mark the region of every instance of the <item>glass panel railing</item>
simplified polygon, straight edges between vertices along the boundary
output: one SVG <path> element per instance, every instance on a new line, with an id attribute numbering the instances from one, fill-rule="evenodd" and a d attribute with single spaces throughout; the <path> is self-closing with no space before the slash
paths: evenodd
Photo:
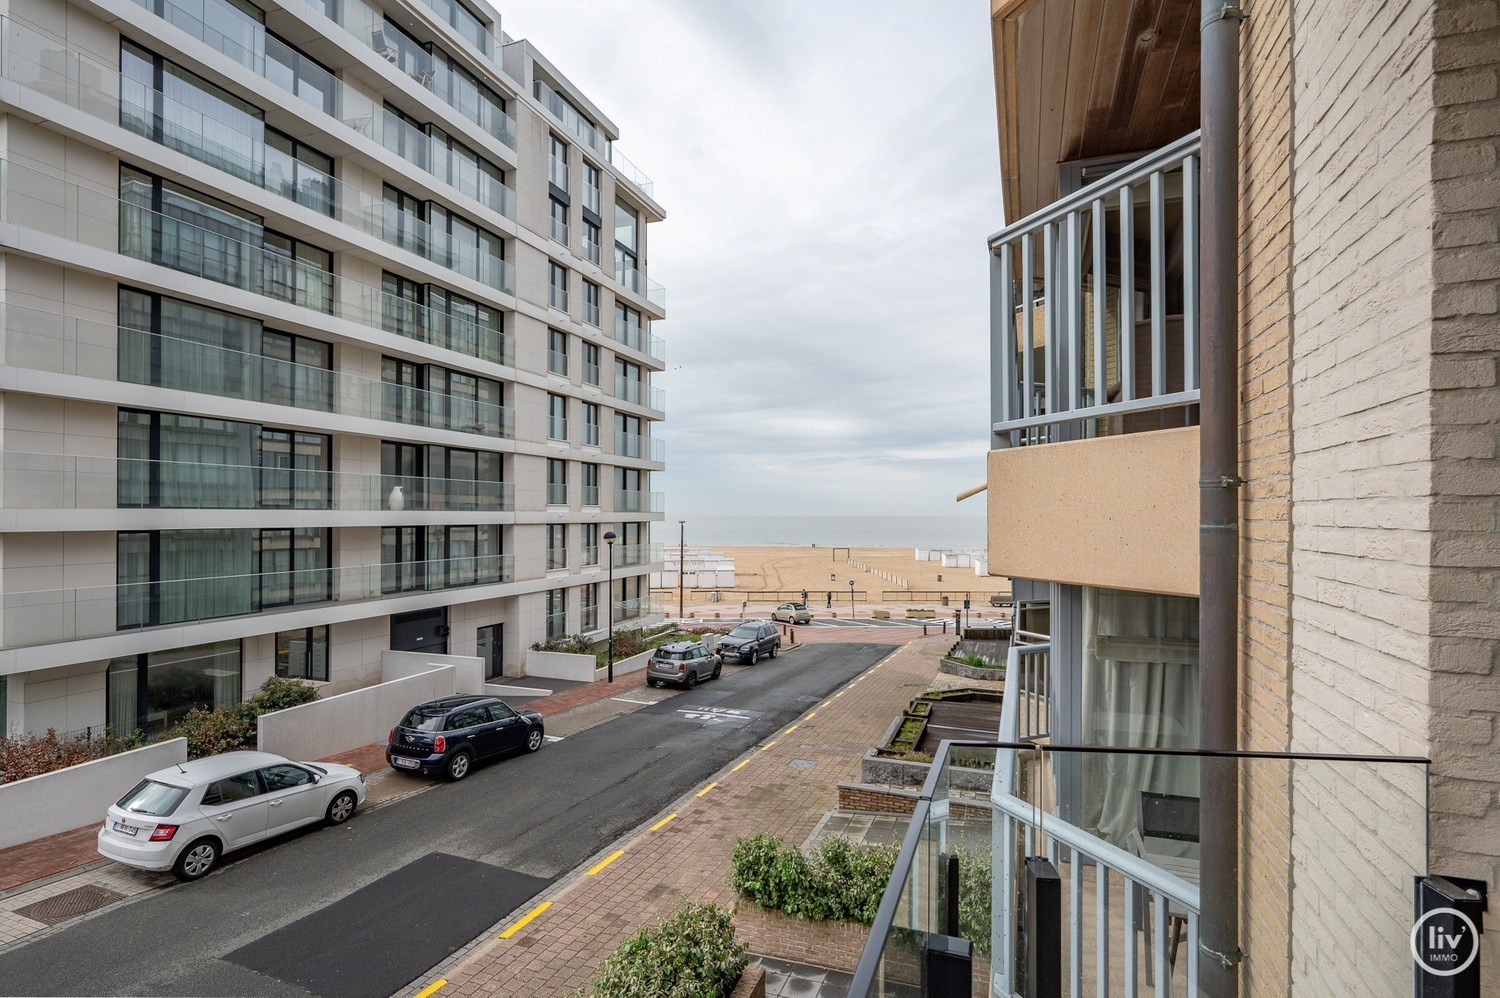
<path id="1" fill-rule="evenodd" d="M 614 454 L 623 457 L 641 459 L 659 463 L 665 461 L 665 443 L 661 439 L 616 431 Z"/>
<path id="2" fill-rule="evenodd" d="M 513 486 L 508 483 L 340 472 L 312 468 L 225 464 L 6 452 L 0 459 L 0 484 L 7 509 L 108 509 L 121 508 L 406 511 L 508 511 L 514 508 Z"/>
<path id="3" fill-rule="evenodd" d="M 188 623 L 192 621 L 296 609 L 325 602 L 351 602 L 378 599 L 397 591 L 508 583 L 514 580 L 512 555 L 483 555 L 391 565 L 358 565 L 36 591 L 8 591 L 0 596 L 0 648 L 15 648 L 110 635 L 120 630 Z"/>
<path id="4" fill-rule="evenodd" d="M 562 637 L 566 631 L 566 611 L 555 611 L 546 614 L 545 621 L 546 637 L 551 638 Z"/>
<path id="5" fill-rule="evenodd" d="M 343 217 L 371 235 L 505 294 L 515 295 L 515 268 L 511 262 L 498 256 L 480 253 L 475 245 L 461 242 L 444 226 L 422 220 L 407 212 L 397 210 L 382 199 L 366 199 L 357 209 L 347 208 Z"/>
<path id="6" fill-rule="evenodd" d="M 566 505 L 568 502 L 568 489 L 566 483 L 554 483 L 547 483 L 546 498 L 548 505 Z"/>
<path id="7" fill-rule="evenodd" d="M 653 197 L 654 185 L 653 181 L 631 161 L 620 152 L 615 144 L 611 143 L 608 153 L 608 160 L 622 178 L 635 187 L 643 194 L 648 197 Z"/>
<path id="8" fill-rule="evenodd" d="M 546 555 L 546 566 L 548 571 L 559 570 L 567 569 L 567 553 L 566 548 L 548 548 Z"/>
<path id="9" fill-rule="evenodd" d="M 658 361 L 665 361 L 665 345 L 663 340 L 653 334 L 638 320 L 633 322 L 624 320 L 617 310 L 615 321 L 612 326 L 613 338 L 618 342 L 632 349 L 643 353 Z"/>
<path id="10" fill-rule="evenodd" d="M 613 624 L 617 626 L 621 624 L 639 620 L 662 613 L 662 601 L 654 596 L 647 596 L 615 601 L 612 605 Z"/>
<path id="11" fill-rule="evenodd" d="M 1427 873 L 1428 763 L 1417 758 L 1178 752 L 1033 744 L 944 741 L 925 749 L 936 753 L 849 994 L 858 996 L 931 995 L 920 970 L 936 949 L 968 965 L 975 994 L 1028 995 L 1043 976 L 1059 982 L 1063 996 L 1165 994 L 1198 998 L 1199 964 L 1209 866 L 1223 859 L 1201 835 L 1211 822 L 1234 821 L 1242 830 L 1236 862 L 1255 886 L 1258 904 L 1245 908 L 1247 920 L 1269 918 L 1263 929 L 1291 944 L 1246 952 L 1245 968 L 1284 978 L 1288 969 L 1307 994 L 1410 992 L 1416 972 L 1410 954 L 1414 879 Z M 1242 788 L 1227 816 L 1211 813 L 1225 786 Z M 1248 834 L 1252 827 L 1290 830 L 1280 839 Z M 957 924 L 948 915 L 956 891 Z"/>
<path id="12" fill-rule="evenodd" d="M 568 359 L 567 352 L 548 348 L 548 372 L 564 376 L 568 375 Z"/>
<path id="13" fill-rule="evenodd" d="M 513 363 L 514 341 L 501 329 L 463 317 L 456 303 L 453 312 L 418 304 L 289 258 L 232 233 L 244 228 L 212 229 L 119 199 L 117 193 L 83 187 L 25 166 L 0 161 L 0 216 L 19 226 L 155 263 L 325 312 L 330 311 L 348 320 L 500 364 Z"/>
<path id="14" fill-rule="evenodd" d="M 600 503 L 600 490 L 598 485 L 586 485 L 582 487 L 582 504 L 586 506 L 598 506 Z"/>
<path id="15" fill-rule="evenodd" d="M 579 113 L 571 103 L 545 81 L 539 79 L 534 82 L 535 97 L 548 112 L 563 125 L 567 133 L 600 156 L 607 156 L 608 141 L 603 132 Z M 566 189 L 566 183 L 559 185 Z"/>

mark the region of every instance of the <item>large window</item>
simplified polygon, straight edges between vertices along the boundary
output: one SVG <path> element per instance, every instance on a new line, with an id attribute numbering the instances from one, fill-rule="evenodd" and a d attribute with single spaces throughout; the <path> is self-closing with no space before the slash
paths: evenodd
<path id="1" fill-rule="evenodd" d="M 258 216 L 182 186 L 122 165 L 120 169 L 120 216 L 119 247 L 122 254 L 324 312 L 333 311 L 332 254 L 302 241 L 265 230 Z"/>
<path id="2" fill-rule="evenodd" d="M 382 323 L 386 331 L 498 363 L 509 363 L 503 331 L 503 312 L 436 285 L 424 284 L 387 272 L 383 274 Z"/>
<path id="3" fill-rule="evenodd" d="M 546 591 L 546 637 L 551 638 L 562 637 L 566 631 L 566 589 L 555 589 Z"/>
<path id="4" fill-rule="evenodd" d="M 549 135 L 549 183 L 565 194 L 569 191 L 568 158 L 568 144 L 555 135 Z"/>
<path id="5" fill-rule="evenodd" d="M 498 509 L 503 508 L 503 455 L 498 453 L 394 441 L 382 441 L 382 494 L 387 509 L 398 510 L 455 510 Z"/>
<path id="6" fill-rule="evenodd" d="M 585 384 L 596 386 L 600 385 L 600 347 L 596 344 L 584 342 L 583 347 L 583 366 L 582 377 Z"/>
<path id="7" fill-rule="evenodd" d="M 583 287 L 583 302 L 582 317 L 584 322 L 597 327 L 601 325 L 600 290 L 599 285 L 586 279 L 582 281 Z"/>
<path id="8" fill-rule="evenodd" d="M 548 279 L 549 305 L 566 312 L 568 308 L 568 272 L 566 267 L 550 260 L 548 266 Z"/>
<path id="9" fill-rule="evenodd" d="M 121 287 L 118 300 L 119 331 L 118 376 L 121 381 L 327 411 L 333 407 L 334 381 L 331 344 L 303 336 L 265 330 L 258 320 L 148 292 Z"/>
<path id="10" fill-rule="evenodd" d="M 506 435 L 503 405 L 503 387 L 500 382 L 434 365 L 423 365 L 400 358 L 385 356 L 382 361 L 383 419 L 494 436 Z"/>
<path id="11" fill-rule="evenodd" d="M 548 423 L 547 434 L 550 439 L 566 440 L 568 435 L 567 416 L 567 398 L 561 395 L 549 393 L 548 398 Z"/>
<path id="12" fill-rule="evenodd" d="M 385 593 L 441 589 L 507 581 L 501 545 L 501 527 L 497 524 L 478 525 L 385 527 L 381 532 L 382 588 Z"/>
<path id="13" fill-rule="evenodd" d="M 278 632 L 275 637 L 275 671 L 278 676 L 300 678 L 318 681 L 329 681 L 329 628 L 325 625 Z"/>
<path id="14" fill-rule="evenodd" d="M 583 566 L 598 566 L 600 561 L 599 545 L 600 535 L 600 526 L 596 523 L 584 523 L 582 527 L 582 544 Z"/>
<path id="15" fill-rule="evenodd" d="M 548 571 L 567 569 L 567 528 L 565 524 L 547 524 L 546 529 L 546 566 Z"/>
<path id="16" fill-rule="evenodd" d="M 598 216 L 601 209 L 601 171 L 590 163 L 584 163 L 584 184 L 583 207 Z"/>
<path id="17" fill-rule="evenodd" d="M 615 366 L 615 396 L 619 399 L 634 404 L 644 404 L 645 393 L 642 366 L 623 359 L 617 359 Z"/>
<path id="18" fill-rule="evenodd" d="M 599 629 L 598 613 L 599 584 L 592 583 L 579 587 L 580 597 L 580 633 L 587 633 Z"/>
<path id="19" fill-rule="evenodd" d="M 331 506 L 331 438 L 326 435 L 195 416 L 121 409 L 118 413 L 117 475 L 119 507 L 174 508 L 274 508 L 325 509 Z"/>
<path id="20" fill-rule="evenodd" d="M 506 270 L 502 237 L 435 202 L 421 200 L 386 183 L 383 189 L 382 236 L 385 240 L 488 286 L 508 293 L 513 289 Z"/>
<path id="21" fill-rule="evenodd" d="M 569 242 L 568 205 L 554 195 L 549 200 L 549 232 L 552 239 L 566 246 Z"/>
<path id="22" fill-rule="evenodd" d="M 636 350 L 643 350 L 644 339 L 640 312 L 617 302 L 615 310 L 615 339 L 620 342 Z"/>
<path id="23" fill-rule="evenodd" d="M 598 404 L 589 402 L 582 402 L 583 422 L 583 437 L 582 444 L 590 446 L 599 446 L 600 424 L 600 408 Z"/>
<path id="24" fill-rule="evenodd" d="M 331 532 L 324 528 L 249 530 L 173 530 L 120 532 L 117 536 L 117 627 L 123 629 L 255 613 L 270 607 L 325 601 L 331 598 Z"/>
<path id="25" fill-rule="evenodd" d="M 582 465 L 583 471 L 582 504 L 586 506 L 598 506 L 600 499 L 599 493 L 600 471 L 600 465 L 592 462 L 587 462 Z"/>
<path id="26" fill-rule="evenodd" d="M 242 686 L 242 652 L 238 639 L 216 643 L 117 658 L 109 663 L 106 674 L 107 725 L 120 735 L 140 732 L 149 737 L 166 732 L 194 708 L 209 709 L 232 706 L 240 702 Z"/>
<path id="27" fill-rule="evenodd" d="M 616 280 L 633 291 L 641 292 L 642 285 L 638 268 L 638 216 L 632 207 L 618 200 L 615 209 L 615 262 Z"/>
<path id="28" fill-rule="evenodd" d="M 600 227 L 586 218 L 583 223 L 583 245 L 585 257 L 594 264 L 601 264 L 601 236 Z"/>
<path id="29" fill-rule="evenodd" d="M 547 466 L 547 505 L 566 505 L 568 501 L 567 461 L 562 459 L 548 459 Z"/>
<path id="30" fill-rule="evenodd" d="M 568 336 L 565 332 L 555 329 L 548 329 L 548 372 L 566 377 L 568 373 Z"/>

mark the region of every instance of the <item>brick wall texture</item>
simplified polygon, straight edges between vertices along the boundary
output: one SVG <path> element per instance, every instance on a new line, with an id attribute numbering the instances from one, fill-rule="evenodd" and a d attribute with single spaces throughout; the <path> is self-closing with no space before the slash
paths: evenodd
<path id="1" fill-rule="evenodd" d="M 1334 0 L 1291 0 L 1291 142 L 1290 427 L 1290 744 L 1294 750 L 1427 756 L 1432 759 L 1430 856 L 1423 774 L 1391 765 L 1297 765 L 1291 769 L 1291 995 L 1334 995 L 1386 968 L 1393 996 L 1410 992 L 1410 963 L 1401 946 L 1410 923 L 1410 873 L 1427 869 L 1497 880 L 1500 840 L 1496 578 L 1500 549 L 1497 533 L 1497 297 L 1500 293 L 1497 62 L 1500 58 L 1500 0 L 1391 0 L 1357 4 Z M 1276 678 L 1257 661 L 1258 614 L 1273 616 L 1278 566 L 1261 547 L 1246 566 L 1246 742 L 1275 733 L 1273 703 L 1257 703 L 1257 676 Z M 1269 417 L 1248 380 L 1248 421 Z M 1257 301 L 1256 260 L 1247 260 L 1247 306 Z M 1254 243 L 1259 207 L 1247 197 L 1247 241 Z M 1491 960 L 1486 985 L 1500 988 L 1500 961 Z M 1251 843 L 1271 844 L 1270 822 L 1262 838 L 1251 823 Z M 1494 920 L 1486 949 L 1500 953 Z M 1258 459 L 1258 437 L 1246 450 L 1247 465 Z M 1251 851 L 1246 875 L 1264 869 Z"/>
<path id="2" fill-rule="evenodd" d="M 1241 36 L 1241 175 L 1240 372 L 1241 515 L 1240 641 L 1241 745 L 1250 750 L 1287 751 L 1290 741 L 1288 682 L 1290 638 L 1291 334 L 1291 58 L 1290 5 L 1282 0 L 1250 0 Z M 1244 963 L 1242 993 L 1253 998 L 1282 998 L 1287 994 L 1290 965 L 1290 784 L 1285 766 L 1247 766 L 1242 773 L 1241 947 L 1252 957 Z"/>

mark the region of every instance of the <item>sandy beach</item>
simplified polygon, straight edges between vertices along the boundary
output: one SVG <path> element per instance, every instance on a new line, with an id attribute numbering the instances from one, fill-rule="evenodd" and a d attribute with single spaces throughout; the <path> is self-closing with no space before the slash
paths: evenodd
<path id="1" fill-rule="evenodd" d="M 923 605 L 938 602 L 941 594 L 960 600 L 969 593 L 977 606 L 987 604 L 990 594 L 1010 592 L 1010 579 L 976 575 L 972 567 L 943 568 L 939 562 L 915 561 L 914 548 L 844 548 L 769 546 L 735 546 L 715 548 L 734 560 L 736 569 L 734 594 L 748 594 L 752 602 L 775 602 L 785 599 L 797 599 L 805 589 L 811 608 L 825 607 L 831 591 L 835 608 L 848 606 L 852 579 L 858 604 Z M 687 590 L 688 603 L 708 602 L 707 591 Z M 721 600 L 732 600 L 731 590 L 722 590 Z"/>

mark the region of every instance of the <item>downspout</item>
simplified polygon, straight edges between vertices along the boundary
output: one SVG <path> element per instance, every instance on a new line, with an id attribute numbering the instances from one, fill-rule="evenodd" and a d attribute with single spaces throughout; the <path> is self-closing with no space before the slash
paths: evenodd
<path id="1" fill-rule="evenodd" d="M 1245 16 L 1237 0 L 1205 0 L 1201 28 L 1201 293 L 1199 310 L 1201 365 L 1200 422 L 1200 747 L 1205 750 L 1232 751 L 1238 748 L 1238 551 L 1239 547 L 1238 366 L 1240 23 Z M 1201 993 L 1209 998 L 1237 998 L 1239 991 L 1239 767 L 1236 759 L 1203 759 L 1200 784 L 1201 900 L 1198 964 Z"/>

